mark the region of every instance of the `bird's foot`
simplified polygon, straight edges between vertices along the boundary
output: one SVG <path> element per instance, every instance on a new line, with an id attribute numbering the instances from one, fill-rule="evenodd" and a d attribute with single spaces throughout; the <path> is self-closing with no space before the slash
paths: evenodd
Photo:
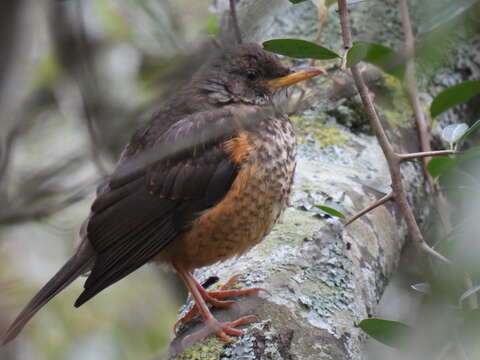
<path id="1" fill-rule="evenodd" d="M 245 333 L 242 330 L 236 329 L 236 327 L 242 325 L 250 323 L 256 321 L 256 316 L 251 315 L 242 317 L 232 322 L 225 322 L 223 323 L 212 317 L 205 321 L 204 320 L 205 326 L 191 335 L 186 336 L 182 342 L 186 345 L 194 343 L 204 338 L 210 334 L 214 333 L 222 340 L 226 342 L 231 342 L 232 340 L 231 336 L 241 336 Z"/>
<path id="2" fill-rule="evenodd" d="M 201 285 L 197 283 L 197 288 L 205 301 L 215 307 L 227 307 L 233 305 L 235 301 L 225 301 L 219 299 L 224 299 L 234 297 L 253 294 L 264 291 L 270 294 L 266 289 L 258 287 L 243 289 L 231 289 L 242 275 L 235 275 L 228 280 L 224 285 L 222 285 L 218 291 L 206 291 Z M 186 314 L 175 323 L 174 328 L 175 333 L 177 329 L 181 324 L 184 324 L 190 321 L 199 313 L 197 305 L 194 305 Z M 232 329 L 237 332 L 240 330 Z M 240 325 L 239 323 L 234 326 Z M 229 335 L 235 335 L 234 333 Z M 237 323 L 235 322 L 230 324 Z M 244 319 L 242 318 L 238 320 Z M 223 337 L 219 335 L 219 337 Z"/>

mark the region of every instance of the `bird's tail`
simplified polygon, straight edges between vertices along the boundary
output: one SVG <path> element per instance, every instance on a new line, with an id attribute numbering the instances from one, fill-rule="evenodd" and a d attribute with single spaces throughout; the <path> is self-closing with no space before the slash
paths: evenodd
<path id="1" fill-rule="evenodd" d="M 65 264 L 32 299 L 18 316 L 0 340 L 1 344 L 4 345 L 14 339 L 21 331 L 26 324 L 37 312 L 37 311 L 78 277 L 92 266 L 94 259 L 94 253 L 88 240 L 83 242 L 75 254 Z"/>

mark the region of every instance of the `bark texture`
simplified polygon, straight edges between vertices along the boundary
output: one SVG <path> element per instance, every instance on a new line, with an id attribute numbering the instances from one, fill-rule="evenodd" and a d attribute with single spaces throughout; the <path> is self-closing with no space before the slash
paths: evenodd
<path id="1" fill-rule="evenodd" d="M 196 275 L 201 281 L 216 275 L 223 281 L 235 274 L 245 274 L 241 286 L 261 286 L 272 293 L 239 298 L 234 306 L 226 310 L 214 310 L 215 316 L 225 321 L 251 314 L 258 315 L 258 322 L 244 328 L 246 334 L 228 345 L 211 336 L 185 350 L 184 337 L 201 326 L 198 322 L 182 329 L 171 345 L 168 359 L 276 359 L 280 360 L 361 359 L 364 336 L 356 324 L 374 313 L 386 285 L 398 263 L 402 247 L 407 238 L 406 228 L 400 220 L 394 203 L 388 203 L 371 212 L 345 228 L 340 221 L 325 215 L 313 205 L 319 204 L 335 207 L 348 217 L 383 195 L 388 188 L 390 180 L 385 161 L 375 138 L 370 134 L 367 120 L 349 77 L 343 76 L 318 84 L 306 95 L 307 105 L 300 115 L 292 116 L 300 141 L 296 177 L 291 204 L 268 237 L 245 256 L 198 271 Z M 274 38 L 291 37 L 315 40 L 322 10 L 309 1 L 294 6 L 286 0 L 238 1 L 238 13 L 244 41 L 261 41 Z M 375 104 L 398 152 L 418 151 L 417 135 L 414 128 L 413 115 L 399 82 L 393 78 L 370 68 L 365 74 L 369 87 L 375 95 Z M 350 8 L 355 40 L 372 41 L 399 49 L 403 43 L 403 35 L 398 17 L 397 1 L 360 2 Z M 479 42 L 477 37 L 464 37 L 458 51 L 453 49 L 437 68 L 443 68 L 424 79 L 426 91 L 432 95 L 437 92 L 443 81 L 457 75 L 459 66 L 470 69 L 465 79 L 479 72 L 479 59 L 466 62 L 457 60 L 469 55 L 468 46 Z M 407 163 L 402 166 L 403 180 L 420 223 L 428 217 L 430 204 L 425 195 L 420 163 Z M 328 47 L 342 51 L 340 30 L 335 6 L 328 10 L 328 19 L 321 34 L 321 42 Z M 228 22 L 228 1 L 218 1 L 217 8 L 224 27 Z M 462 112 L 449 113 L 444 118 L 449 121 L 461 121 Z"/>

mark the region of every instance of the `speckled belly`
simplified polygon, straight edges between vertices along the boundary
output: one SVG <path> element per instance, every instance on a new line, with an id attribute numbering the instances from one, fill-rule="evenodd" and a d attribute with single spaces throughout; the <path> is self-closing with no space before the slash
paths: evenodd
<path id="1" fill-rule="evenodd" d="M 275 119 L 267 122 L 253 132 L 249 132 L 248 138 L 251 150 L 242 162 L 239 172 L 229 192 L 217 205 L 203 213 L 194 223 L 190 231 L 177 241 L 182 243 L 172 244 L 172 249 L 167 249 L 168 255 L 162 257 L 191 269 L 209 265 L 243 253 L 262 240 L 268 233 L 278 217 L 287 204 L 295 168 L 295 139 L 292 127 L 289 121 L 285 119 Z"/>

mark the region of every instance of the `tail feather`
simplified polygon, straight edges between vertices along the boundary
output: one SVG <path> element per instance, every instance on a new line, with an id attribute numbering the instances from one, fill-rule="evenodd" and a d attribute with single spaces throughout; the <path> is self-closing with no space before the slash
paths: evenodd
<path id="1" fill-rule="evenodd" d="M 0 340 L 3 345 L 11 341 L 19 334 L 26 324 L 37 312 L 42 307 L 83 273 L 87 271 L 93 264 L 94 258 L 94 253 L 87 239 L 80 247 L 74 256 L 68 260 L 66 264 L 62 267 L 34 297 L 18 316 Z"/>

